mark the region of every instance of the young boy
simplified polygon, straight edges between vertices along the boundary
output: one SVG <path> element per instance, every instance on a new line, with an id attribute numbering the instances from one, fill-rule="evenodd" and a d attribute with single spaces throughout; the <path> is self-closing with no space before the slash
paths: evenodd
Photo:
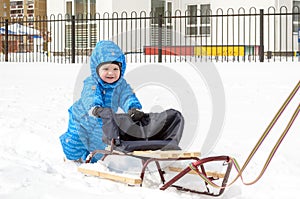
<path id="1" fill-rule="evenodd" d="M 100 41 L 97 44 L 90 58 L 90 63 L 91 75 L 84 80 L 84 84 L 80 99 L 75 102 L 69 109 L 69 123 L 67 132 L 60 136 L 60 140 L 67 159 L 71 160 L 84 161 L 91 151 L 103 149 L 114 140 L 114 145 L 118 146 L 119 150 L 127 151 L 140 150 L 155 150 L 164 148 L 166 150 L 176 150 L 180 149 L 178 145 L 182 135 L 184 125 L 184 121 L 183 117 L 179 111 L 173 109 L 169 109 L 160 113 L 145 113 L 139 110 L 142 106 L 129 85 L 123 77 L 125 72 L 126 67 L 125 56 L 119 47 L 111 41 Z M 99 154 L 93 158 L 92 163 L 98 160 L 103 156 Z M 119 107 L 124 110 L 125 114 L 116 114 Z M 121 146 L 121 139 L 123 143 Z"/>
<path id="2" fill-rule="evenodd" d="M 123 77 L 125 72 L 126 66 L 125 57 L 121 49 L 112 41 L 101 41 L 96 44 L 96 46 L 90 58 L 90 63 L 91 75 L 84 80 L 84 84 L 80 99 L 75 102 L 69 109 L 69 122 L 67 132 L 60 136 L 60 140 L 67 159 L 72 160 L 85 160 L 88 154 L 94 150 L 99 149 L 103 149 L 107 146 L 102 141 L 102 122 L 101 118 L 95 116 L 100 109 L 105 108 L 109 108 L 116 112 L 120 106 L 126 114 L 130 110 L 131 119 L 139 119 L 144 116 L 143 112 L 139 111 L 142 107 L 139 101 L 133 92 L 130 86 Z"/>

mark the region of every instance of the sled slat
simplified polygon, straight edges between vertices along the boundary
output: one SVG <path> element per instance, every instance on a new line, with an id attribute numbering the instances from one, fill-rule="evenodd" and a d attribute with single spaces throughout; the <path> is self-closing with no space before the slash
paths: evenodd
<path id="1" fill-rule="evenodd" d="M 187 157 L 185 158 L 194 157 L 200 157 L 201 153 L 199 152 L 188 152 L 175 150 L 165 151 L 154 151 L 148 150 L 150 151 L 134 151 L 133 150 L 132 155 L 144 157 L 155 158 L 180 158 Z"/>
<path id="2" fill-rule="evenodd" d="M 225 176 L 225 174 L 224 173 L 220 173 L 215 171 L 206 171 L 206 175 L 214 178 L 224 178 Z M 183 168 L 170 166 L 169 165 L 168 170 L 174 172 L 179 172 L 183 171 Z M 192 170 L 188 173 L 191 174 L 196 174 L 196 175 L 198 174 L 194 171 Z"/>
<path id="3" fill-rule="evenodd" d="M 98 171 L 84 168 L 78 167 L 78 171 L 88 175 L 91 175 L 106 179 L 107 179 L 120 182 L 127 184 L 134 185 L 139 185 L 143 182 L 142 181 L 140 178 L 134 178 L 121 175 L 121 174 L 119 175 L 115 173 L 108 172 L 102 171 Z"/>

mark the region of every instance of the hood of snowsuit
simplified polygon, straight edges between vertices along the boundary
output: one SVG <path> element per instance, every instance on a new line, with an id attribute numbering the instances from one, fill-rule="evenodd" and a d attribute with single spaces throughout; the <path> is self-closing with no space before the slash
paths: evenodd
<path id="1" fill-rule="evenodd" d="M 124 75 L 126 68 L 126 63 L 125 56 L 120 47 L 113 42 L 108 40 L 102 40 L 104 41 L 99 41 L 96 45 L 91 55 L 90 60 L 90 65 L 91 73 L 92 77 L 96 79 L 99 83 L 105 87 L 107 83 L 103 82 L 97 73 L 97 68 L 99 65 L 104 63 L 119 62 L 122 64 L 120 77 L 121 79 Z M 111 86 L 115 85 L 119 82 L 118 81 L 114 83 Z"/>

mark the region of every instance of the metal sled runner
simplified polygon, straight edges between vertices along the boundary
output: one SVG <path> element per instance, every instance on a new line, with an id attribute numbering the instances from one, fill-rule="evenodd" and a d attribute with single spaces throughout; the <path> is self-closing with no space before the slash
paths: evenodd
<path id="1" fill-rule="evenodd" d="M 143 182 L 148 166 L 152 163 L 154 163 L 162 184 L 159 190 L 165 190 L 170 187 L 174 187 L 179 190 L 208 195 L 213 196 L 220 196 L 224 191 L 232 166 L 232 162 L 228 156 L 221 156 L 209 157 L 201 159 L 199 152 L 185 152 L 180 150 L 160 151 L 135 151 L 128 153 L 123 153 L 118 151 L 108 150 L 96 150 L 90 154 L 86 161 L 86 164 L 82 164 L 78 169 L 82 173 L 89 175 L 97 176 L 101 178 L 107 179 L 124 183 L 131 185 L 137 185 L 142 186 Z M 104 155 L 102 160 L 111 155 L 124 156 L 128 156 L 140 159 L 142 164 L 142 166 L 139 175 L 134 177 L 112 172 L 97 170 L 96 168 L 98 163 L 91 164 L 90 161 L 92 157 L 99 153 Z M 181 179 L 190 175 L 196 176 L 200 174 L 213 181 L 218 181 L 220 188 L 216 189 L 204 181 L 202 181 L 201 190 L 193 189 L 179 185 L 174 184 Z M 218 161 L 222 164 L 224 173 L 213 171 L 209 171 L 205 168 L 205 164 Z M 174 166 L 162 167 L 161 162 L 169 162 L 173 163 L 179 161 L 186 161 L 193 162 L 187 168 L 183 168 Z M 175 173 L 176 175 L 169 179 L 165 177 L 167 173 Z M 88 167 L 90 166 L 96 166 L 94 167 Z"/>

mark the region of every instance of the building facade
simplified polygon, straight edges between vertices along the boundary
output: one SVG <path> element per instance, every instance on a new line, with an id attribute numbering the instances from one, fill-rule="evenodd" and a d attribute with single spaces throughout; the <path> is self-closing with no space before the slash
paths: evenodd
<path id="1" fill-rule="evenodd" d="M 0 0 L 0 18 L 6 19 L 10 19 L 10 0 Z"/>
<path id="2" fill-rule="evenodd" d="M 41 27 L 37 27 L 40 25 L 34 25 L 34 20 L 38 18 L 42 18 L 47 16 L 47 0 L 10 0 L 10 17 L 12 20 L 25 19 L 29 21 L 27 25 L 28 26 L 34 28 L 41 29 Z"/>
<path id="3" fill-rule="evenodd" d="M 37 40 L 39 44 L 38 47 L 40 49 L 42 48 L 47 49 L 47 44 L 43 42 L 48 40 L 47 36 L 48 30 L 47 26 L 47 22 L 43 21 L 47 16 L 47 0 L 2 0 L 0 5 L 4 5 L 0 8 L 0 12 L 2 15 L 2 19 L 8 19 L 9 31 L 10 31 L 8 39 L 8 52 L 32 52 L 36 50 L 37 46 Z M 0 47 L 4 48 L 5 44 L 3 33 L 0 36 L 1 43 Z M 1 27 L 4 27 L 4 20 L 1 20 Z M 35 31 L 35 35 L 31 34 Z"/>
<path id="4" fill-rule="evenodd" d="M 194 42 L 197 45 L 208 45 L 215 46 L 225 44 L 235 46 L 240 38 L 236 38 L 239 33 L 237 28 L 239 21 L 231 22 L 231 18 L 228 17 L 220 24 L 229 30 L 217 31 L 221 28 L 214 25 L 217 19 L 210 17 L 193 17 L 196 15 L 209 15 L 213 14 L 226 15 L 232 15 L 248 13 L 259 14 L 261 8 L 266 13 L 275 11 L 290 13 L 294 11 L 299 12 L 295 7 L 300 7 L 300 0 L 266 0 L 262 1 L 258 0 L 249 1 L 239 0 L 228 0 L 224 1 L 214 0 L 128 0 L 124 1 L 114 0 L 52 0 L 47 2 L 47 12 L 53 16 L 61 15 L 70 17 L 74 15 L 78 18 L 84 18 L 89 19 L 95 16 L 102 18 L 126 18 L 144 16 L 148 16 L 161 13 L 165 16 L 173 16 L 180 15 L 186 17 L 182 20 L 170 19 L 163 21 L 163 44 L 167 46 L 175 46 L 180 44 L 176 38 L 177 32 L 188 43 Z M 272 31 L 269 35 L 265 37 L 266 46 L 272 49 L 277 50 L 281 48 L 287 51 L 292 49 L 297 45 L 300 23 L 300 17 L 296 15 L 287 15 L 287 18 L 279 19 L 270 19 L 273 28 L 283 27 L 280 33 L 276 31 Z M 98 23 L 92 20 L 76 22 L 76 49 L 92 49 L 99 38 L 103 38 L 113 31 L 120 30 L 122 25 L 109 24 L 105 22 Z M 247 19 L 244 24 L 247 35 L 241 39 L 244 46 L 251 46 L 255 49 L 259 44 L 259 36 L 255 36 L 259 28 L 253 28 L 253 21 Z M 153 46 L 158 44 L 158 20 L 154 19 L 145 25 L 137 23 L 129 25 L 146 27 L 149 32 L 147 38 L 149 42 L 142 44 Z M 65 29 L 66 33 L 59 36 L 59 40 L 63 41 L 63 48 L 67 49 L 71 49 L 71 24 L 66 23 Z M 293 41 L 288 44 L 280 40 L 281 43 L 275 44 L 269 41 L 271 36 L 278 36 L 279 33 L 283 38 L 292 35 Z M 218 44 L 222 38 L 225 43 Z M 175 27 L 182 27 L 179 30 Z M 259 24 L 258 20 L 255 25 Z"/>

